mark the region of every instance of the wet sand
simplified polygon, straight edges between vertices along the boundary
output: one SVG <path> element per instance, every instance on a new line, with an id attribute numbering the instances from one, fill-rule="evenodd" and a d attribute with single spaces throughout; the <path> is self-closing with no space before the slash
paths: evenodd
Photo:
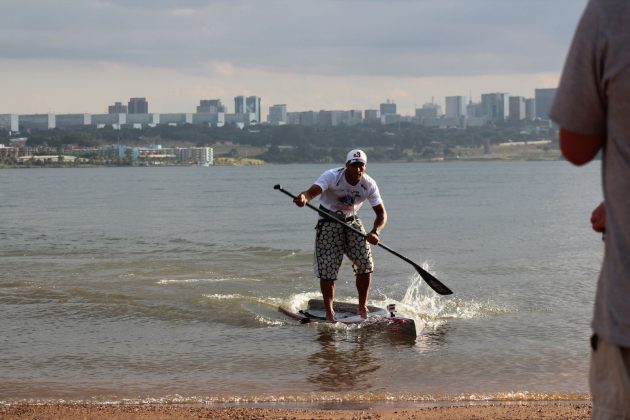
<path id="1" fill-rule="evenodd" d="M 587 402 L 574 403 L 503 403 L 466 406 L 379 408 L 349 409 L 293 408 L 252 408 L 230 407 L 168 406 L 150 405 L 108 405 L 88 404 L 66 405 L 61 404 L 49 405 L 37 405 L 21 404 L 0 406 L 0 419 L 36 419 L 40 420 L 65 419 L 73 420 L 78 419 L 107 420 L 130 419 L 202 419 L 225 420 L 238 419 L 242 420 L 261 419 L 309 420 L 314 419 L 346 420 L 443 419 L 590 419 L 591 404 Z"/>

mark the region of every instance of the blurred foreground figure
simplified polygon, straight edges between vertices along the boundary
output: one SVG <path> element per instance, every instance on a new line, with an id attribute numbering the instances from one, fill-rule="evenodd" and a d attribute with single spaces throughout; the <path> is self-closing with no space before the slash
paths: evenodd
<path id="1" fill-rule="evenodd" d="M 592 326 L 594 334 L 591 340 L 592 349 L 590 379 L 594 419 L 630 419 L 630 0 L 590 0 L 578 25 L 565 65 L 560 84 L 550 116 L 560 127 L 560 144 L 563 155 L 573 164 L 582 165 L 593 159 L 601 149 L 603 156 L 603 180 L 604 202 L 595 208 L 591 216 L 591 222 L 594 230 L 605 233 L 605 255 L 598 283 Z"/>

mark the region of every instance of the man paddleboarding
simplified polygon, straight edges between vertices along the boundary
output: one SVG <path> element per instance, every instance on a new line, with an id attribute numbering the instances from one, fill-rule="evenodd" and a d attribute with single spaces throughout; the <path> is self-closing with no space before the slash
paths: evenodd
<path id="1" fill-rule="evenodd" d="M 302 207 L 315 198 L 320 195 L 320 209 L 357 229 L 365 235 L 365 237 L 321 215 L 317 225 L 314 258 L 314 275 L 320 279 L 320 286 L 324 302 L 327 321 L 334 321 L 335 315 L 333 308 L 335 285 L 344 254 L 350 259 L 355 275 L 359 301 L 357 311 L 363 317 L 367 317 L 367 301 L 374 265 L 370 244 L 375 245 L 379 244 L 379 235 L 387 221 L 387 214 L 376 182 L 367 173 L 367 157 L 364 151 L 355 148 L 347 154 L 345 166 L 324 171 L 310 188 L 296 196 L 293 201 L 297 206 Z M 365 201 L 369 202 L 376 215 L 371 231 L 367 233 L 357 213 Z"/>

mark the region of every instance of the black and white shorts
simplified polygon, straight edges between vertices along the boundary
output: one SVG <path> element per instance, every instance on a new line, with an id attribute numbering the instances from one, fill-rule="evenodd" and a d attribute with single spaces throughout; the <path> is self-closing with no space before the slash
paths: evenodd
<path id="1" fill-rule="evenodd" d="M 314 259 L 314 274 L 319 278 L 334 281 L 336 280 L 343 258 L 344 253 L 351 260 L 353 269 L 355 274 L 362 274 L 371 273 L 375 270 L 370 245 L 364 237 L 338 223 L 324 220 L 320 220 L 316 227 L 316 235 Z M 364 233 L 365 229 L 359 219 L 355 219 L 351 224 L 355 228 Z"/>

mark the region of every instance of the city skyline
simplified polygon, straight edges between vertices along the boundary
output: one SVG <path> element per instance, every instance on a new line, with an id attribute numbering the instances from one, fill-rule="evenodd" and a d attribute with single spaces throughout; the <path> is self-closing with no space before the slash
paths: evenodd
<path id="1" fill-rule="evenodd" d="M 481 106 L 484 101 L 484 97 L 497 95 L 504 96 L 505 104 L 508 100 L 517 99 L 522 102 L 531 101 L 540 102 L 540 94 L 552 95 L 545 98 L 545 104 L 543 108 L 546 110 L 550 107 L 557 88 L 536 88 L 532 94 L 528 96 L 513 95 L 507 92 L 485 92 L 480 94 L 480 100 L 476 101 L 463 95 L 444 96 L 444 107 L 437 101 L 425 103 L 417 107 L 413 110 L 416 116 L 420 110 L 429 109 L 435 109 L 436 116 L 443 116 L 449 118 L 455 118 L 468 113 L 468 108 L 472 106 Z M 227 114 L 256 114 L 255 123 L 266 122 L 262 98 L 254 95 L 248 97 L 238 95 L 233 97 L 234 106 L 231 110 L 228 105 L 223 103 L 224 98 L 200 99 L 195 112 L 182 111 L 175 114 L 216 114 L 220 113 Z M 13 112 L 0 114 L 0 116 L 35 115 L 76 115 L 135 114 L 166 114 L 149 108 L 149 101 L 144 97 L 130 97 L 126 106 L 121 100 L 106 106 L 106 112 L 91 113 L 85 112 L 61 113 L 17 113 Z M 273 104 L 266 106 L 267 114 L 277 112 L 276 108 L 281 107 L 283 113 L 294 113 L 332 111 L 349 111 L 376 112 L 381 115 L 392 114 L 403 116 L 414 116 L 399 112 L 396 102 L 386 98 L 377 105 L 362 109 L 356 107 L 343 110 L 306 109 L 297 111 L 291 110 L 287 103 L 279 104 Z M 547 115 L 536 115 L 542 118 L 547 118 Z"/>
<path id="2" fill-rule="evenodd" d="M 130 97 L 147 97 L 153 112 L 193 112 L 202 98 L 222 98 L 227 104 L 236 95 L 263 97 L 262 112 L 265 117 L 270 105 L 285 104 L 293 111 L 329 109 L 374 109 L 388 98 L 397 104 L 400 114 L 413 115 L 415 109 L 433 100 L 444 109 L 444 96 L 464 96 L 477 102 L 485 92 L 505 92 L 513 96 L 532 97 L 536 88 L 556 88 L 572 35 L 586 0 L 504 2 L 496 0 L 425 2 L 367 0 L 338 2 L 327 0 L 319 2 L 271 0 L 263 4 L 252 1 L 181 1 L 175 6 L 165 1 L 155 1 L 148 8 L 133 0 L 66 0 L 59 2 L 7 0 L 0 18 L 0 64 L 3 68 L 0 114 L 79 113 L 106 113 L 107 106 Z"/>
<path id="3" fill-rule="evenodd" d="M 108 126 L 119 128 L 123 126 L 138 128 L 145 126 L 192 124 L 207 124 L 217 127 L 227 124 L 236 124 L 242 128 L 253 124 L 266 123 L 274 125 L 308 125 L 331 126 L 344 125 L 351 126 L 365 122 L 372 123 L 378 122 L 383 125 L 411 122 L 429 127 L 475 127 L 507 121 L 515 122 L 522 121 L 548 120 L 548 114 L 558 88 L 535 89 L 534 97 L 511 96 L 507 93 L 483 93 L 480 102 L 474 102 L 463 96 L 445 96 L 445 110 L 435 103 L 427 103 L 415 110 L 415 115 L 411 116 L 399 113 L 395 102 L 388 100 L 379 104 L 379 109 L 369 109 L 289 111 L 286 104 L 269 105 L 266 119 L 262 119 L 261 98 L 257 96 L 246 97 L 241 95 L 234 97 L 234 112 L 230 112 L 220 99 L 200 99 L 196 113 L 169 113 L 149 112 L 149 102 L 143 97 L 131 97 L 126 106 L 119 102 L 109 105 L 107 114 L 74 113 L 70 114 L 0 114 L 0 129 L 15 132 L 34 129 L 49 129 L 74 127 L 91 125 L 100 128 Z"/>

